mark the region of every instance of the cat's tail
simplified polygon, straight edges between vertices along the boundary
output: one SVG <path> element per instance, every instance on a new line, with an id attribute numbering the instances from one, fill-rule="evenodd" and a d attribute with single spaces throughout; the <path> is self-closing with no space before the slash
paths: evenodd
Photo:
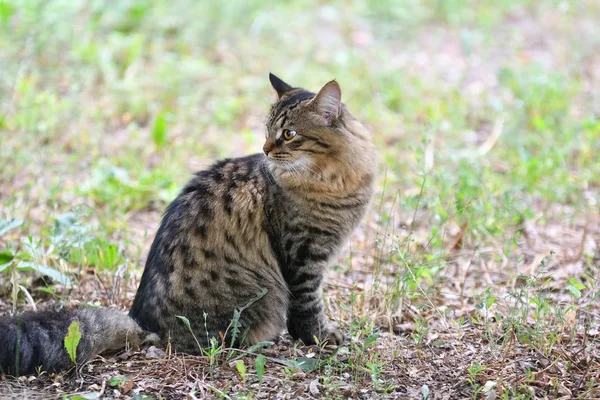
<path id="1" fill-rule="evenodd" d="M 159 340 L 157 336 L 144 331 L 138 324 L 125 313 L 115 309 L 103 308 L 76 308 L 59 311 L 28 312 L 12 317 L 0 317 L 0 374 L 15 376 L 31 374 L 42 371 L 55 372 L 68 369 L 74 365 L 65 346 L 65 338 L 73 321 L 78 321 L 78 329 L 73 326 L 74 336 L 78 336 L 77 329 L 81 336 L 76 348 L 75 364 L 80 365 L 90 360 L 96 355 L 104 352 L 122 349 L 128 345 L 139 346 L 142 342 Z"/>

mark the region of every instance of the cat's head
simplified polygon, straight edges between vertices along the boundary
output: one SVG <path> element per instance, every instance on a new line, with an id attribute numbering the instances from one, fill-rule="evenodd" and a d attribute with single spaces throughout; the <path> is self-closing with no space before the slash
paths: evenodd
<path id="1" fill-rule="evenodd" d="M 270 169 L 280 177 L 298 184 L 310 184 L 312 180 L 327 180 L 332 177 L 348 175 L 344 169 L 356 167 L 361 168 L 361 164 L 374 164 L 370 134 L 352 116 L 341 102 L 341 90 L 339 84 L 334 80 L 325 84 L 317 94 L 290 85 L 271 73 L 269 79 L 278 96 L 278 100 L 272 106 L 266 124 L 266 138 L 263 150 L 267 158 Z M 364 165 L 368 169 L 373 169 L 374 165 Z"/>

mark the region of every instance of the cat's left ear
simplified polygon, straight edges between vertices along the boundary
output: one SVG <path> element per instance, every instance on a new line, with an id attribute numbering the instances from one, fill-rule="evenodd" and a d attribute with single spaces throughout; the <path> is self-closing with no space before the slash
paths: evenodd
<path id="1" fill-rule="evenodd" d="M 287 92 L 293 89 L 293 87 L 282 80 L 273 74 L 269 72 L 269 79 L 273 88 L 276 90 L 279 99 Z"/>
<path id="2" fill-rule="evenodd" d="M 329 125 L 339 117 L 341 109 L 341 90 L 339 85 L 334 79 L 323 86 L 315 97 L 311 102 L 317 113 L 318 113 L 326 119 Z"/>

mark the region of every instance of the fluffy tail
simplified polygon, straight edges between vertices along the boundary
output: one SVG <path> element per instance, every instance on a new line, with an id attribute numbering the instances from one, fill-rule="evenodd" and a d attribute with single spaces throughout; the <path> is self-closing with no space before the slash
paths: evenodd
<path id="1" fill-rule="evenodd" d="M 13 376 L 32 374 L 38 371 L 56 372 L 70 368 L 73 364 L 63 343 L 72 322 L 78 320 L 81 338 L 77 347 L 76 364 L 83 364 L 99 353 L 123 349 L 128 343 L 137 347 L 142 341 L 155 341 L 157 337 L 142 330 L 137 323 L 124 313 L 118 310 L 105 308 L 76 308 L 57 312 L 53 311 L 29 312 L 13 317 L 0 317 L 0 373 Z"/>

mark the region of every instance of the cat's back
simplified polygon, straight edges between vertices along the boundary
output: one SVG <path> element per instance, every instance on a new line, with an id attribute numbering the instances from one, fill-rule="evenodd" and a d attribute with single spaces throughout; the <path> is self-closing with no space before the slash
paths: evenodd
<path id="1" fill-rule="evenodd" d="M 214 164 L 209 168 L 196 173 L 194 177 L 188 182 L 177 197 L 168 207 L 163 218 L 157 237 L 165 236 L 173 249 L 179 245 L 172 242 L 174 238 L 184 233 L 191 234 L 204 241 L 214 237 L 214 232 L 209 236 L 208 231 L 212 224 L 221 229 L 225 229 L 234 225 L 247 225 L 241 220 L 244 214 L 259 216 L 267 185 L 268 178 L 265 174 L 264 157 L 258 153 L 245 157 L 224 159 Z"/>
<path id="2" fill-rule="evenodd" d="M 270 248 L 268 233 L 264 230 L 265 220 L 264 203 L 271 183 L 264 163 L 264 156 L 258 154 L 240 158 L 226 159 L 195 175 L 167 209 L 149 253 L 145 269 L 130 314 L 145 329 L 163 334 L 178 325 L 173 315 L 196 315 L 195 323 L 203 324 L 201 317 L 205 311 L 214 317 L 216 331 L 227 329 L 219 322 L 231 320 L 231 310 L 242 307 L 266 286 L 273 304 L 285 304 L 285 283 L 278 270 L 277 262 Z"/>

